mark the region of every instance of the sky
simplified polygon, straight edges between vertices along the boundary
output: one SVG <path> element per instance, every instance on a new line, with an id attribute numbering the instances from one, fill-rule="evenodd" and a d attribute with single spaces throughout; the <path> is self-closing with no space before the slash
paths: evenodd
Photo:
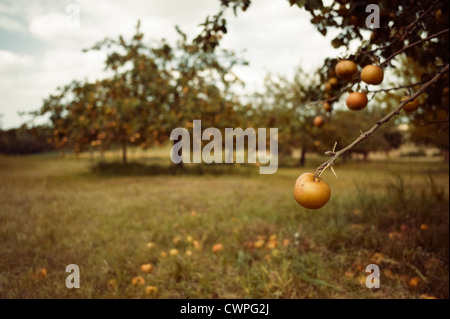
<path id="1" fill-rule="evenodd" d="M 57 87 L 65 85 L 75 79 L 92 81 L 104 77 L 104 53 L 96 51 L 81 52 L 106 37 L 117 38 L 120 34 L 127 38 L 134 34 L 136 23 L 140 20 L 145 42 L 165 38 L 172 44 L 177 38 L 175 28 L 176 24 L 192 39 L 202 30 L 198 25 L 204 21 L 207 15 L 212 15 L 219 11 L 220 0 L 92 0 L 0 0 L 0 127 L 6 129 L 19 126 L 30 117 L 21 117 L 18 113 L 39 110 L 44 98 L 55 92 Z M 239 66 L 234 71 L 246 84 L 243 94 L 261 90 L 266 73 L 292 76 L 297 66 L 311 72 L 320 66 L 326 57 L 336 57 L 339 53 L 329 44 L 335 33 L 331 32 L 324 38 L 310 22 L 309 13 L 296 7 L 290 7 L 287 0 L 253 0 L 252 5 L 246 13 L 239 12 L 237 19 L 230 13 L 228 20 L 228 32 L 220 46 L 234 51 L 249 62 L 249 66 Z M 75 8 L 79 13 L 79 26 L 73 18 Z"/>

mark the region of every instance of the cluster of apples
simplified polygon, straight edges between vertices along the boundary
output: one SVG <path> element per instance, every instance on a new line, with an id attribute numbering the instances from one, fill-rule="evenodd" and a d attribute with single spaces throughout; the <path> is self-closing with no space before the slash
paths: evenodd
<path id="1" fill-rule="evenodd" d="M 329 185 L 320 178 L 311 173 L 305 173 L 297 179 L 294 190 L 294 199 L 302 206 L 309 209 L 318 209 L 322 207 L 327 203 L 331 196 L 331 191 Z M 325 89 L 329 91 L 336 87 L 339 82 L 339 78 L 346 81 L 352 81 L 359 71 L 356 63 L 350 60 L 341 60 L 336 64 L 335 73 L 338 78 L 335 77 L 330 78 L 325 85 Z M 382 83 L 384 79 L 384 72 L 378 65 L 367 65 L 360 71 L 360 78 L 362 82 L 371 85 L 378 85 Z M 365 109 L 369 101 L 366 92 L 350 92 L 346 100 L 346 104 L 349 110 L 356 111 Z M 416 99 L 406 104 L 403 108 L 406 112 L 415 112 L 420 106 L 420 102 Z M 324 123 L 322 116 L 317 116 L 314 120 L 314 126 L 321 127 Z M 331 103 L 325 102 L 322 107 L 329 113 L 332 109 Z M 402 102 L 409 99 L 409 95 L 402 98 Z"/>
<path id="2" fill-rule="evenodd" d="M 360 73 L 361 82 L 371 85 L 378 85 L 382 83 L 384 79 L 384 72 L 379 66 L 373 65 L 366 65 Z M 358 67 L 352 60 L 341 60 L 336 64 L 335 71 L 336 75 L 340 78 L 347 81 L 351 81 L 358 72 Z M 346 100 L 346 104 L 349 109 L 355 111 L 364 109 L 368 103 L 368 99 L 366 93 L 362 92 L 350 92 Z M 406 104 L 403 109 L 407 112 L 413 112 L 417 110 L 420 105 L 417 99 Z M 402 101 L 409 99 L 409 96 L 404 96 Z"/>
<path id="3" fill-rule="evenodd" d="M 335 67 L 335 73 L 337 77 L 330 78 L 326 83 L 325 87 L 328 92 L 338 85 L 338 79 L 339 78 L 346 81 L 351 81 L 358 72 L 358 66 L 352 60 L 340 60 Z M 364 82 L 371 85 L 378 85 L 382 83 L 384 79 L 384 73 L 382 69 L 375 65 L 368 65 L 360 72 L 361 80 Z M 350 92 L 346 100 L 346 104 L 349 109 L 355 111 L 361 110 L 365 108 L 369 101 L 366 93 L 362 92 Z M 323 117 L 317 116 L 314 121 L 314 126 L 321 127 L 323 124 Z M 331 103 L 325 102 L 322 107 L 328 112 L 332 111 Z"/>
<path id="4" fill-rule="evenodd" d="M 378 85 L 382 83 L 384 78 L 384 74 L 383 70 L 379 67 L 375 65 L 368 65 L 363 68 L 360 74 L 361 80 L 366 83 L 372 85 Z M 353 61 L 349 60 L 342 60 L 337 63 L 335 69 L 336 75 L 340 78 L 347 81 L 351 81 L 358 72 L 358 67 Z M 348 96 L 346 100 L 346 104 L 349 109 L 355 111 L 364 109 L 368 103 L 368 99 L 366 93 L 362 92 L 351 92 Z"/>

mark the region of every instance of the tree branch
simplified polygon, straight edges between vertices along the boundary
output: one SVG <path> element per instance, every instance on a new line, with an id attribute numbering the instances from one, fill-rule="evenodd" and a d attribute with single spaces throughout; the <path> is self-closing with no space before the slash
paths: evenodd
<path id="1" fill-rule="evenodd" d="M 428 9 L 421 14 L 418 18 L 409 25 L 407 26 L 405 30 L 405 34 L 407 34 L 409 31 L 411 29 L 425 16 L 439 3 L 439 0 L 435 0 Z"/>
<path id="2" fill-rule="evenodd" d="M 394 53 L 390 56 L 382 63 L 380 65 L 381 68 L 385 67 L 388 62 L 398 55 L 411 48 L 412 47 L 416 46 L 425 42 L 431 39 L 438 37 L 443 34 L 449 32 L 449 29 L 446 29 L 439 32 L 429 36 L 425 38 L 415 42 L 401 49 Z"/>
<path id="3" fill-rule="evenodd" d="M 449 29 L 446 29 L 422 39 L 411 44 L 394 53 L 390 56 L 382 63 L 380 65 L 381 68 L 384 68 L 388 62 L 398 55 L 411 48 L 425 42 L 429 40 L 440 36 L 441 35 L 449 32 Z M 346 92 L 354 85 L 360 82 L 360 78 L 355 82 L 350 83 L 345 87 L 335 96 L 331 98 L 324 100 L 324 102 L 332 103 L 336 101 Z M 410 86 L 401 87 L 389 89 L 384 89 L 377 91 L 369 91 L 369 93 L 378 92 L 384 92 L 394 90 L 398 90 L 404 88 L 409 88 L 423 83 L 417 83 L 417 84 Z M 367 54 L 367 52 L 362 52 L 360 53 Z"/>
<path id="4" fill-rule="evenodd" d="M 423 81 L 421 82 L 420 82 L 408 85 L 401 86 L 384 89 L 374 90 L 368 90 L 367 93 L 376 93 L 394 91 L 404 89 L 408 89 L 413 88 L 419 85 L 422 85 L 426 83 L 427 82 Z"/>
<path id="5" fill-rule="evenodd" d="M 445 67 L 438 71 L 436 75 L 428 82 L 421 87 L 414 95 L 407 99 L 401 102 L 399 106 L 383 118 L 376 123 L 373 127 L 364 133 L 361 134 L 356 140 L 346 147 L 336 153 L 332 152 L 333 156 L 327 161 L 319 166 L 315 172 L 315 176 L 318 177 L 328 168 L 332 166 L 337 159 L 355 147 L 363 141 L 374 134 L 377 129 L 387 122 L 396 115 L 398 115 L 405 105 L 412 101 L 416 99 L 426 91 L 433 84 L 438 81 L 443 74 L 449 71 L 449 67 L 448 63 Z"/>
<path id="6" fill-rule="evenodd" d="M 378 51 L 383 51 L 399 41 L 403 41 L 415 25 L 435 7 L 439 2 L 439 0 L 435 0 L 430 6 L 430 7 L 421 14 L 417 19 L 412 22 L 405 28 L 404 28 L 401 36 L 395 38 L 393 41 L 386 45 L 367 52 L 361 51 L 360 52 L 364 54 L 372 54 Z"/>

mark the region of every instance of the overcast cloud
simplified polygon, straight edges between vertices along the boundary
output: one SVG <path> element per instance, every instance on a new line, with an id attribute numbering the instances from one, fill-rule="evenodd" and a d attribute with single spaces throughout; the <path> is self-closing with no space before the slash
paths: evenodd
<path id="1" fill-rule="evenodd" d="M 74 79 L 86 79 L 93 80 L 104 76 L 103 66 L 104 54 L 100 52 L 83 53 L 82 49 L 90 46 L 106 37 L 116 37 L 121 34 L 127 37 L 133 34 L 137 20 L 141 20 L 142 29 L 146 40 L 166 38 L 170 43 L 176 39 L 175 25 L 180 26 L 191 38 L 199 33 L 199 25 L 207 16 L 218 12 L 220 0 L 129 0 L 125 1 L 115 0 L 81 0 L 67 1 L 45 0 L 2 0 L 0 5 L 0 114 L 4 114 L 0 121 L 3 128 L 16 127 L 26 120 L 18 116 L 18 111 L 28 111 L 40 109 L 43 98 L 55 91 L 56 87 L 63 85 Z M 333 34 L 325 38 L 309 23 L 309 13 L 290 6 L 287 0 L 254 0 L 248 12 L 239 14 L 238 18 L 230 16 L 228 22 L 229 34 L 225 36 L 222 46 L 237 52 L 251 64 L 246 67 L 238 67 L 235 71 L 246 83 L 245 92 L 249 93 L 261 88 L 266 73 L 292 75 L 295 68 L 300 65 L 307 70 L 313 70 L 319 66 L 325 57 L 339 55 L 329 44 Z M 67 28 L 66 7 L 71 3 L 76 4 L 80 10 L 80 28 Z"/>

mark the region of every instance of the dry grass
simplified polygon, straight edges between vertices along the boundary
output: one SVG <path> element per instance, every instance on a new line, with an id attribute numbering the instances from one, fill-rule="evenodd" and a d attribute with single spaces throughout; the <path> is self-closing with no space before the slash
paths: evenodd
<path id="1" fill-rule="evenodd" d="M 133 174 L 120 176 L 102 171 L 91 172 L 89 159 L 59 159 L 48 157 L 0 157 L 0 297 L 6 298 L 421 298 L 425 294 L 443 298 L 449 298 L 448 256 L 449 248 L 448 165 L 438 163 L 384 162 L 342 164 L 336 167 L 339 177 L 337 181 L 330 172 L 324 175 L 332 188 L 333 195 L 329 205 L 318 211 L 308 211 L 296 205 L 292 195 L 294 180 L 303 170 L 282 167 L 274 176 L 260 176 L 254 167 L 226 168 L 221 175 L 214 175 L 214 169 L 202 171 L 203 175 L 139 175 L 139 165 Z M 365 287 L 365 266 L 376 261 L 382 270 L 381 289 L 371 290 Z M 72 263 L 80 265 L 81 289 L 65 288 L 65 266 Z M 141 272 L 140 265 L 148 263 L 155 267 L 151 274 Z M 131 285 L 134 276 L 142 276 L 146 282 L 143 286 Z M 419 287 L 409 287 L 408 283 L 412 277 L 419 277 Z M 220 242 L 224 249 L 213 254 L 212 247 Z M 41 268 L 47 269 L 47 276 L 32 275 Z M 157 286 L 158 293 L 153 290 L 146 292 L 146 286 Z M 178 255 L 168 254 L 176 248 Z"/>

